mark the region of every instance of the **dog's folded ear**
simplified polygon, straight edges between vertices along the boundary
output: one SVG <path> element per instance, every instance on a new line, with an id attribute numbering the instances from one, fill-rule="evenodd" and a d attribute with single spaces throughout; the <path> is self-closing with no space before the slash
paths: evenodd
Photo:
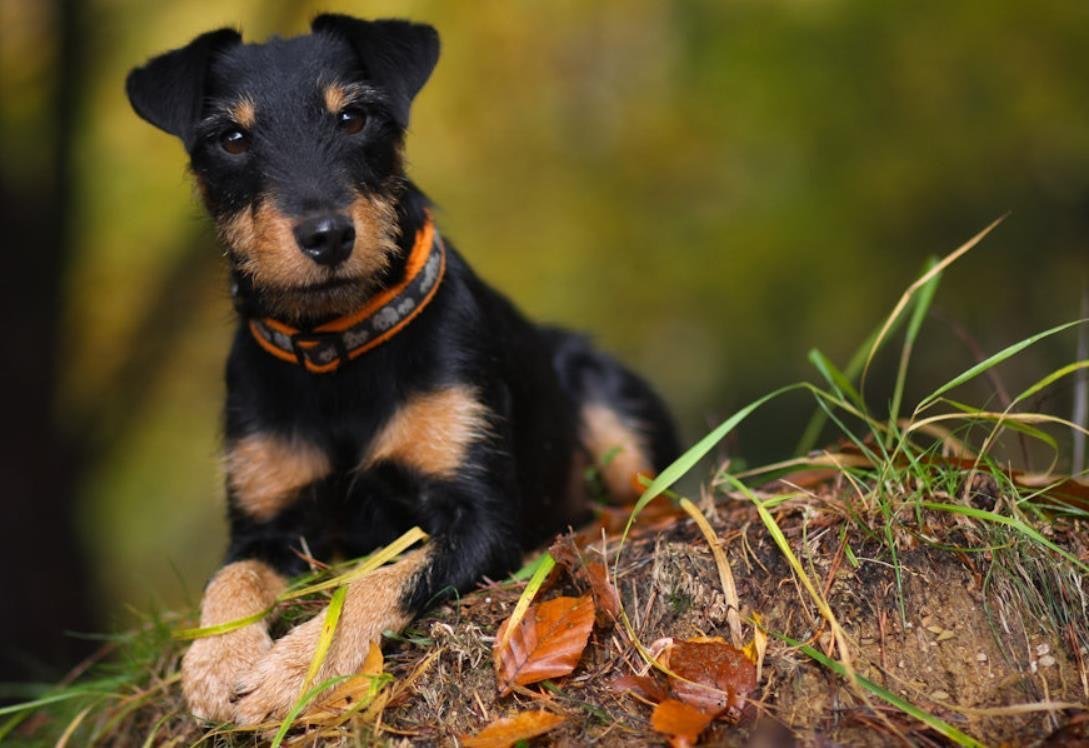
<path id="1" fill-rule="evenodd" d="M 209 63 L 214 55 L 241 42 L 241 36 L 235 29 L 225 28 L 201 34 L 184 47 L 167 52 L 150 60 L 143 66 L 130 71 L 126 81 L 126 89 L 130 102 L 137 114 L 153 125 L 180 138 L 190 148 L 194 126 L 200 116 Z"/>
<path id="2" fill-rule="evenodd" d="M 313 19 L 311 26 L 312 32 L 333 34 L 346 40 L 356 53 L 366 78 L 385 90 L 389 97 L 395 119 L 402 128 L 407 126 L 409 112 L 412 101 L 429 77 L 439 57 L 440 45 L 438 33 L 432 26 L 400 20 L 366 21 L 340 14 L 322 14 Z"/>

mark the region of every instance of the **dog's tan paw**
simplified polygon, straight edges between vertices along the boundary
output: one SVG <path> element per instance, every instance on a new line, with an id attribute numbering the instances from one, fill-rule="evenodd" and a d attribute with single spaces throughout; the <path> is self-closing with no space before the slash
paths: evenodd
<path id="1" fill-rule="evenodd" d="M 310 666 L 325 617 L 324 613 L 298 626 L 276 642 L 268 653 L 246 672 L 236 674 L 233 697 L 233 719 L 239 725 L 253 725 L 272 719 L 282 719 L 300 696 Z M 327 660 L 315 683 L 329 676 L 333 663 Z"/>
<path id="2" fill-rule="evenodd" d="M 272 647 L 272 640 L 262 628 L 252 626 L 245 629 L 218 636 L 196 639 L 182 659 L 182 688 L 187 704 L 195 717 L 214 722 L 225 722 L 234 719 L 234 707 L 231 702 L 235 684 L 240 675 L 250 671 Z"/>

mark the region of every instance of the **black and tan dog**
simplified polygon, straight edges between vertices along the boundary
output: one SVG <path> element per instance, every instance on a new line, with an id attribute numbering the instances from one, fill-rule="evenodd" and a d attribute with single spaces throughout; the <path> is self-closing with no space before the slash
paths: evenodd
<path id="1" fill-rule="evenodd" d="M 300 541 L 318 558 L 360 556 L 417 524 L 431 535 L 426 546 L 351 587 L 321 677 L 354 672 L 382 630 L 399 628 L 436 599 L 517 567 L 523 551 L 588 515 L 579 477 L 586 464 L 620 451 L 604 468 L 605 483 L 616 499 L 630 499 L 632 474 L 659 470 L 676 455 L 676 439 L 665 407 L 644 382 L 574 334 L 530 324 L 507 300 L 479 280 L 433 224 L 427 199 L 404 175 L 402 150 L 411 102 L 430 74 L 439 54 L 438 34 L 428 26 L 393 20 L 372 22 L 327 14 L 314 19 L 311 35 L 245 45 L 233 29 L 213 30 L 131 72 L 127 82 L 128 97 L 140 117 L 183 140 L 197 184 L 227 249 L 239 322 L 227 364 L 225 456 L 231 539 L 226 565 L 213 577 L 203 597 L 201 624 L 208 627 L 265 611 L 291 574 L 301 571 Z M 320 615 L 273 642 L 263 622 L 194 642 L 183 662 L 183 687 L 192 711 L 202 718 L 250 723 L 284 714 L 298 696 L 324 619 Z"/>

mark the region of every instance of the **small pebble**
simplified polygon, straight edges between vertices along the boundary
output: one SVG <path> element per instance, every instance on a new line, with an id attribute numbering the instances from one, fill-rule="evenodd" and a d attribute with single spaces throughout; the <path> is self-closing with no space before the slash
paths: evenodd
<path id="1" fill-rule="evenodd" d="M 930 694 L 930 698 L 935 700 L 944 701 L 949 699 L 949 695 L 947 692 L 940 690 L 936 690 Z"/>
<path id="2" fill-rule="evenodd" d="M 1041 657 L 1038 662 L 1039 662 L 1040 667 L 1050 667 L 1055 665 L 1056 661 L 1054 657 L 1048 654 Z"/>
<path id="3" fill-rule="evenodd" d="M 1048 643 L 1044 643 L 1036 646 L 1036 651 L 1037 655 L 1047 655 L 1050 651 L 1050 647 Z"/>
<path id="4" fill-rule="evenodd" d="M 988 660 L 988 656 L 985 653 L 981 652 L 976 655 L 976 660 L 980 662 L 985 662 Z"/>

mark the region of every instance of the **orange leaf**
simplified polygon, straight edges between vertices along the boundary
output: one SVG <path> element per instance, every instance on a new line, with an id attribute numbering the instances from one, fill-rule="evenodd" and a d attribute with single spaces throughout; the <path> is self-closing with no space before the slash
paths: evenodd
<path id="1" fill-rule="evenodd" d="M 383 672 L 384 666 L 384 660 L 378 640 L 374 640 L 370 642 L 368 653 L 359 672 L 360 674 L 374 676 L 379 675 Z"/>
<path id="2" fill-rule="evenodd" d="M 384 667 L 384 660 L 378 640 L 370 642 L 368 653 L 361 668 L 355 675 L 340 683 L 322 700 L 322 708 L 340 710 L 349 708 L 352 704 L 372 693 L 374 678 L 382 674 Z"/>
<path id="3" fill-rule="evenodd" d="M 728 719 L 735 722 L 739 719 L 747 697 L 756 687 L 756 669 L 754 663 L 742 652 L 718 637 L 702 637 L 693 640 L 676 642 L 664 653 L 663 661 L 671 671 L 685 680 L 671 679 L 671 685 L 675 696 L 687 703 L 714 716 L 726 710 Z"/>
<path id="4" fill-rule="evenodd" d="M 502 694 L 508 694 L 513 684 L 527 685 L 549 678 L 566 675 L 574 670 L 585 648 L 594 623 L 595 609 L 592 597 L 588 595 L 577 598 L 560 597 L 531 606 L 515 631 L 507 638 L 506 645 L 502 646 L 509 619 L 500 626 L 493 653 L 498 685 Z"/>
<path id="5" fill-rule="evenodd" d="M 527 740 L 550 731 L 565 721 L 565 717 L 543 711 L 521 712 L 513 717 L 497 719 L 473 736 L 464 736 L 460 738 L 461 744 L 467 748 L 506 748 L 521 740 Z"/>
<path id="6" fill-rule="evenodd" d="M 655 731 L 671 736 L 671 745 L 676 746 L 690 746 L 696 743 L 699 736 L 712 720 L 713 715 L 706 713 L 695 707 L 674 699 L 667 699 L 655 707 L 651 717 L 651 726 Z"/>
<path id="7" fill-rule="evenodd" d="M 613 624 L 619 619 L 620 600 L 616 590 L 609 578 L 606 565 L 600 560 L 587 564 L 577 544 L 575 537 L 571 535 L 559 536 L 550 547 L 549 552 L 555 560 L 558 567 L 563 567 L 572 578 L 589 586 L 595 602 L 597 615 L 597 623 L 603 626 Z"/>

